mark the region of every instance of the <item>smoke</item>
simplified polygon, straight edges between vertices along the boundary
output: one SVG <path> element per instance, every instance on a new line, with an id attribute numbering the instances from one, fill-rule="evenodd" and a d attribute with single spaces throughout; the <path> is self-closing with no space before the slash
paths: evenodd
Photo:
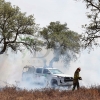
<path id="1" fill-rule="evenodd" d="M 56 44 L 56 46 L 53 51 L 53 57 L 50 62 L 48 67 L 53 67 L 53 63 L 55 62 L 59 62 L 59 60 L 62 60 L 63 64 L 64 62 L 64 67 L 68 67 L 69 66 L 71 61 L 76 60 L 77 56 L 73 51 L 74 50 L 65 49 L 58 44 Z"/>
<path id="2" fill-rule="evenodd" d="M 60 57 L 56 52 L 56 55 L 53 54 L 55 53 L 51 51 L 47 53 L 47 51 L 42 51 L 42 53 L 38 53 L 37 55 L 32 55 L 27 51 L 24 52 L 25 54 L 23 58 L 23 54 L 19 52 L 16 54 L 11 53 L 8 55 L 6 54 L 0 55 L 0 86 L 3 86 L 9 83 L 9 85 L 12 84 L 16 86 L 18 86 L 23 89 L 23 88 L 32 89 L 39 89 L 44 87 L 48 87 L 47 82 L 45 78 L 46 77 L 43 77 L 39 80 L 35 79 L 37 78 L 32 78 L 27 84 L 27 81 L 25 82 L 22 81 L 22 75 L 23 67 L 27 65 L 30 66 L 38 67 L 51 66 L 60 69 L 63 73 L 72 75 L 73 77 L 75 71 L 77 67 L 81 67 L 81 69 L 80 76 L 81 76 L 83 80 L 79 82 L 82 87 L 83 85 L 89 87 L 87 86 L 96 85 L 100 84 L 100 69 L 99 65 L 100 59 L 99 54 L 100 56 L 99 49 L 97 49 L 95 50 L 90 52 L 90 54 L 87 53 L 87 51 L 83 51 L 80 57 L 75 62 L 71 61 L 69 66 L 68 67 L 64 67 L 64 61 L 63 63 L 61 59 L 58 58 Z M 40 81 L 44 83 L 44 82 L 47 84 L 35 84 L 35 80 L 36 82 Z M 46 54 L 48 55 L 45 55 Z"/>
<path id="3" fill-rule="evenodd" d="M 35 77 L 36 76 L 31 75 L 29 76 L 33 76 L 33 77 L 30 77 L 30 79 L 28 79 L 21 81 L 17 84 L 17 87 L 21 89 L 25 89 L 29 90 L 34 89 L 32 90 L 38 89 L 47 88 L 48 87 L 48 83 L 45 77 L 43 76 L 39 77 Z M 26 79 L 29 75 L 26 75 L 25 74 Z"/>
<path id="4" fill-rule="evenodd" d="M 50 63 L 48 64 L 59 69 L 63 72 L 67 74 L 69 74 L 73 76 L 74 76 L 74 74 L 75 70 L 79 67 L 81 67 L 81 69 L 80 76 L 81 76 L 83 80 L 81 82 L 80 80 L 80 85 L 83 86 L 90 87 L 92 85 L 100 85 L 100 77 L 99 79 L 100 75 L 100 66 L 99 68 L 100 64 L 99 66 L 100 58 L 100 52 L 99 54 L 100 49 L 98 48 L 94 48 L 94 50 L 91 50 L 90 54 L 87 50 L 85 50 L 81 52 L 81 55 L 79 55 L 77 60 L 75 60 L 77 61 L 69 60 L 68 59 L 66 63 L 63 62 L 62 59 L 59 59 L 60 55 L 59 56 L 59 52 L 57 52 L 57 49 L 54 55 L 53 52 L 49 55 L 53 55 L 53 57 L 50 57 L 54 59 L 50 60 L 50 58 L 46 58 L 50 61 L 47 63 Z M 70 65 L 68 62 L 68 61 L 70 61 Z M 66 64 L 67 67 L 65 67 L 65 64 Z M 65 57 L 67 57 L 66 55 Z"/>
<path id="5" fill-rule="evenodd" d="M 78 61 L 73 62 L 72 60 L 69 68 L 64 70 L 63 68 L 63 70 L 64 72 L 69 74 L 74 75 L 75 70 L 79 67 L 81 67 L 81 69 L 80 76 L 81 76 L 83 80 L 81 82 L 80 80 L 80 85 L 83 86 L 90 87 L 92 85 L 100 85 L 100 77 L 99 79 L 100 75 L 100 71 L 99 62 L 100 62 L 99 55 L 100 55 L 99 51 L 100 49 L 98 48 L 96 48 L 96 50 L 95 48 L 93 52 L 92 50 L 89 54 L 87 51 L 82 51 L 82 52 L 81 56 L 76 60 Z"/>
<path id="6" fill-rule="evenodd" d="M 0 87 L 3 87 L 7 85 L 10 86 L 16 86 L 21 88 L 23 89 L 27 88 L 25 89 L 37 89 L 42 88 L 46 86 L 47 88 L 46 82 L 43 81 L 46 81 L 45 77 L 41 77 L 38 81 L 38 78 L 37 80 L 35 76 L 34 78 L 32 77 L 27 83 L 27 79 L 26 81 L 22 81 L 22 77 L 23 67 L 27 65 L 30 66 L 41 67 L 45 66 L 43 65 L 46 64 L 46 60 L 42 58 L 43 59 L 39 59 L 42 57 L 37 56 L 41 54 L 39 53 L 36 54 L 38 55 L 34 54 L 32 55 L 31 53 L 26 50 L 23 53 L 19 52 L 16 53 L 18 54 L 11 53 L 11 51 L 8 52 L 9 54 L 10 55 L 6 54 L 0 55 Z M 35 84 L 36 82 L 38 83 L 42 82 L 40 83 L 46 83 L 44 84 Z M 34 80 L 35 79 L 35 82 Z M 38 82 L 39 81 L 41 82 Z"/>
<path id="7" fill-rule="evenodd" d="M 53 67 L 53 63 L 56 62 L 58 62 L 60 57 L 60 50 L 56 49 L 58 50 L 54 50 L 54 56 L 52 60 L 50 61 L 49 66 L 49 67 Z M 56 51 L 56 52 L 55 53 L 55 51 Z"/>

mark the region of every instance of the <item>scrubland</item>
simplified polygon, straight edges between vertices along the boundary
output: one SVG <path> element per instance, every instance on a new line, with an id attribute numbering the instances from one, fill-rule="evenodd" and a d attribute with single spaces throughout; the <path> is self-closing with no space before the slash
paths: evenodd
<path id="1" fill-rule="evenodd" d="M 18 89 L 15 87 L 6 87 L 0 90 L 0 100 L 100 100 L 100 88 L 99 86 L 97 87 L 93 87 L 89 88 L 81 87 L 80 90 L 70 91 L 72 90 L 66 90 L 50 89 L 50 88 L 48 89 L 44 88 L 46 89 L 36 90 L 29 90 L 29 91 L 25 89 L 24 90 Z"/>

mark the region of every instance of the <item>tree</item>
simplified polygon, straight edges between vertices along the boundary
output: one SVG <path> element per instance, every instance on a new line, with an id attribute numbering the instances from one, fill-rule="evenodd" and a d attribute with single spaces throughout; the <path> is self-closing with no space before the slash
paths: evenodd
<path id="1" fill-rule="evenodd" d="M 87 16 L 90 20 L 90 22 L 87 26 L 87 24 L 82 26 L 84 27 L 83 28 L 87 29 L 86 30 L 84 35 L 83 36 L 83 41 L 85 45 L 85 47 L 92 47 L 94 45 L 98 46 L 99 45 L 98 40 L 100 37 L 100 0 L 84 0 L 84 1 L 86 4 L 87 9 L 89 9 L 89 13 L 88 11 Z"/>
<path id="2" fill-rule="evenodd" d="M 34 20 L 34 16 L 32 15 L 26 16 L 26 13 L 22 13 L 19 8 L 20 7 L 14 6 L 12 6 L 10 2 L 5 2 L 4 0 L 0 0 L 0 54 L 2 54 L 8 50 L 10 47 L 13 51 L 17 51 L 20 50 L 20 52 L 23 48 L 24 47 L 31 51 L 32 52 L 33 50 L 37 51 L 35 50 L 40 50 L 40 48 L 38 47 L 41 43 L 41 41 L 37 40 L 35 37 L 35 33 L 37 32 L 38 28 L 39 27 L 35 24 Z"/>
<path id="3" fill-rule="evenodd" d="M 53 50 L 55 55 L 53 59 L 52 60 L 51 59 L 50 66 L 52 66 L 53 61 L 58 61 L 60 56 L 62 59 L 63 57 L 63 61 L 68 62 L 66 63 L 71 62 L 69 61 L 73 59 L 77 57 L 75 56 L 80 52 L 81 44 L 80 37 L 82 36 L 77 33 L 68 29 L 67 26 L 66 22 L 65 24 L 62 24 L 58 21 L 55 22 L 51 22 L 49 26 L 48 24 L 48 26 L 43 28 L 40 32 L 40 35 L 43 37 L 44 41 L 44 42 L 46 49 L 51 49 Z"/>

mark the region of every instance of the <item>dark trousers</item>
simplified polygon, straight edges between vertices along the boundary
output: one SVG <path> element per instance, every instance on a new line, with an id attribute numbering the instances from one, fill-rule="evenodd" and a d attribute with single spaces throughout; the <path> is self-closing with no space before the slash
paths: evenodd
<path id="1" fill-rule="evenodd" d="M 73 82 L 73 86 L 72 90 L 75 90 L 76 86 L 78 91 L 79 89 L 79 82 L 75 82 L 74 84 Z"/>

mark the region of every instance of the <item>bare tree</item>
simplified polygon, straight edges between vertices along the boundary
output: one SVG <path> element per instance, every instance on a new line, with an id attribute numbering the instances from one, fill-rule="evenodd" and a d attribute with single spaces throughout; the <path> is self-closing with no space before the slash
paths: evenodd
<path id="1" fill-rule="evenodd" d="M 89 11 L 88 13 L 87 11 L 87 16 L 90 20 L 90 22 L 87 26 L 87 24 L 83 25 L 83 28 L 87 29 L 86 30 L 84 35 L 83 33 L 83 41 L 85 45 L 85 47 L 92 47 L 94 45 L 98 46 L 99 44 L 98 39 L 99 41 L 100 35 L 100 0 L 83 0 L 86 4 L 86 6 Z"/>

